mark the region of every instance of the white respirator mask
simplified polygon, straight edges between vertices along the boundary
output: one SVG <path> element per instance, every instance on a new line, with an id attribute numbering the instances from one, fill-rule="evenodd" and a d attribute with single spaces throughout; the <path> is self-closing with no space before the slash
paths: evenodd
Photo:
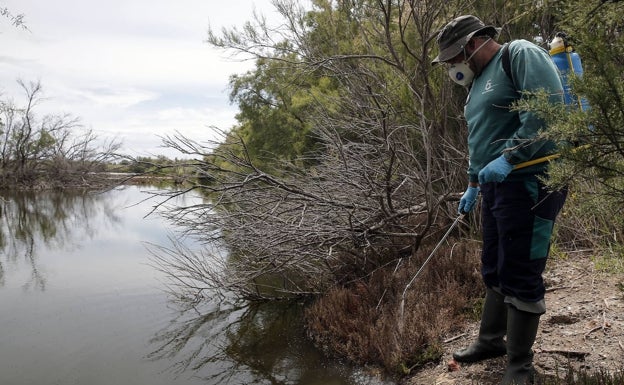
<path id="1" fill-rule="evenodd" d="M 450 64 L 447 71 L 450 78 L 456 83 L 460 85 L 465 87 L 471 84 L 475 76 L 474 71 L 470 67 L 468 63 L 473 56 L 492 38 L 489 38 L 474 51 L 469 57 L 465 59 L 460 63 Z M 464 55 L 465 57 L 465 50 Z"/>

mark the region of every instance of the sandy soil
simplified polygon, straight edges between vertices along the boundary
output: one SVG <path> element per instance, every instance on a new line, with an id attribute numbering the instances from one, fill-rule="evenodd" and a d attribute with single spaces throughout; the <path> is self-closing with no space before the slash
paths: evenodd
<path id="1" fill-rule="evenodd" d="M 597 271 L 591 258 L 586 255 L 578 255 L 563 260 L 552 258 L 544 276 L 547 288 L 546 300 L 547 312 L 541 319 L 539 331 L 533 349 L 535 353 L 534 362 L 537 372 L 543 375 L 554 375 L 558 372 L 565 373 L 569 367 L 591 371 L 604 369 L 611 372 L 624 369 L 624 293 L 623 288 L 624 278 L 622 274 Z M 452 352 L 467 345 L 476 338 L 478 330 L 478 322 L 469 325 L 461 335 L 448 336 L 445 342 L 445 355 L 440 363 L 423 369 L 412 377 L 404 381 L 401 385 L 498 385 L 505 367 L 505 357 L 474 364 L 449 365 L 452 361 Z"/>

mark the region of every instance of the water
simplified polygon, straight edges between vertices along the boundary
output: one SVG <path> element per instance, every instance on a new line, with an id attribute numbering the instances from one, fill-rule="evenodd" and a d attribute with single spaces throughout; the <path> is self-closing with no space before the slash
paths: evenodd
<path id="1" fill-rule="evenodd" d="M 375 384 L 379 382 L 319 354 L 303 337 L 301 331 L 300 306 L 281 304 L 242 307 L 229 304 L 202 303 L 194 308 L 185 308 L 171 301 L 164 291 L 163 275 L 150 264 L 151 255 L 145 243 L 167 246 L 175 229 L 156 215 L 145 217 L 156 202 L 144 201 L 150 188 L 131 186 L 99 194 L 75 194 L 52 192 L 5 194 L 0 199 L 0 385 L 73 384 L 173 385 L 178 384 L 267 384 L 320 385 Z M 180 204 L 196 201 L 201 198 L 187 195 Z"/>

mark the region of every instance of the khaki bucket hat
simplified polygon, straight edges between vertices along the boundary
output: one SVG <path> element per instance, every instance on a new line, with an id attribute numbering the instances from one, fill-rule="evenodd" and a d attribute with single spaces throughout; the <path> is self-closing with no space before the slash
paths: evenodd
<path id="1" fill-rule="evenodd" d="M 488 35 L 494 38 L 500 33 L 501 28 L 496 28 L 490 25 L 485 25 L 478 17 L 471 15 L 463 15 L 449 22 L 440 32 L 437 38 L 437 43 L 439 47 L 440 51 L 437 57 L 432 61 L 432 65 L 450 60 L 461 53 L 468 41 L 475 35 Z"/>

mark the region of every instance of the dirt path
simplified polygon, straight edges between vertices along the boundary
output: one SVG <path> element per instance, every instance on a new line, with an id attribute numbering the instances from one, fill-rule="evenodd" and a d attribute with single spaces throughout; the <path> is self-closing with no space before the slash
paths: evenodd
<path id="1" fill-rule="evenodd" d="M 621 273 L 597 272 L 590 257 L 577 255 L 564 260 L 560 259 L 551 259 L 550 264 L 544 276 L 547 288 L 546 301 L 548 312 L 541 318 L 540 327 L 533 349 L 535 353 L 534 363 L 539 374 L 553 375 L 558 371 L 563 374 L 571 365 L 574 369 L 596 370 L 605 369 L 611 372 L 624 369 L 624 293 L 623 289 L 624 277 Z M 445 345 L 445 354 L 440 364 L 426 368 L 402 383 L 406 385 L 498 385 L 505 367 L 505 359 L 501 358 L 474 364 L 465 364 L 454 371 L 448 370 L 452 352 L 470 343 L 477 335 L 478 323 L 474 322 L 459 336 L 449 336 Z"/>

